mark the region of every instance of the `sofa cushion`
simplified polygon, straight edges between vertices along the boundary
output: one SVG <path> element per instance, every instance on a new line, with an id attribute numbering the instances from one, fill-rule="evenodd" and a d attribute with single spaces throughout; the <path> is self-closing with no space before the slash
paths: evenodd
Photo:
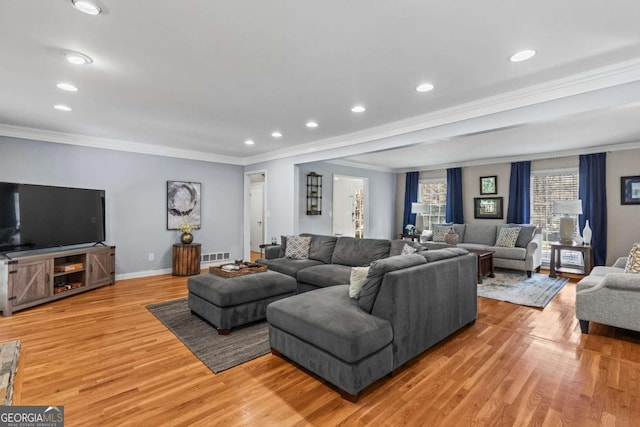
<path id="1" fill-rule="evenodd" d="M 483 244 L 487 246 L 494 246 L 496 239 L 496 225 L 487 225 L 475 223 L 467 223 L 465 228 L 463 243 L 470 243 Z"/>
<path id="2" fill-rule="evenodd" d="M 321 261 L 307 259 L 301 260 L 297 260 L 285 258 L 268 259 L 264 259 L 260 261 L 261 264 L 265 264 L 271 270 L 288 275 L 296 279 L 298 271 L 310 267 L 323 264 Z"/>
<path id="3" fill-rule="evenodd" d="M 349 292 L 349 298 L 358 298 L 360 294 L 362 288 L 366 280 L 368 273 L 370 267 L 352 267 L 351 270 Z"/>
<path id="4" fill-rule="evenodd" d="M 338 237 L 332 258 L 331 263 L 336 264 L 340 264 L 350 266 L 367 266 L 376 260 L 388 257 L 391 244 L 389 240 L 381 239 L 358 239 L 351 237 Z"/>
<path id="5" fill-rule="evenodd" d="M 491 247 L 484 244 L 466 243 L 459 243 L 456 247 L 461 248 L 468 250 L 489 250 L 487 249 Z"/>
<path id="6" fill-rule="evenodd" d="M 337 239 L 338 238 L 333 236 L 317 235 L 311 235 L 311 240 L 309 252 L 309 258 L 315 260 L 321 261 L 326 264 L 330 264 Z"/>
<path id="7" fill-rule="evenodd" d="M 286 258 L 295 259 L 305 259 L 309 258 L 309 252 L 311 237 L 301 236 L 286 236 L 286 243 L 285 254 Z"/>
<path id="8" fill-rule="evenodd" d="M 625 273 L 640 273 L 640 243 L 635 243 L 632 248 L 628 256 L 627 261 L 625 268 Z"/>
<path id="9" fill-rule="evenodd" d="M 512 248 L 516 246 L 516 243 L 521 230 L 520 227 L 503 227 L 499 229 L 498 236 L 495 243 L 495 246 L 500 247 L 505 247 Z"/>
<path id="10" fill-rule="evenodd" d="M 517 247 L 502 247 L 496 246 L 494 247 L 486 247 L 486 250 L 494 251 L 493 257 L 503 259 L 524 260 L 526 256 L 526 249 Z"/>
<path id="11" fill-rule="evenodd" d="M 391 241 L 389 256 L 394 256 L 401 255 L 405 249 L 406 246 L 415 249 L 415 252 L 423 250 L 424 248 L 420 243 L 412 241 L 406 240 L 396 239 Z"/>
<path id="12" fill-rule="evenodd" d="M 509 227 L 520 227 L 520 232 L 515 246 L 517 247 L 526 248 L 529 243 L 532 239 L 535 234 L 536 230 L 538 229 L 537 225 L 533 224 L 509 224 Z"/>
<path id="13" fill-rule="evenodd" d="M 432 262 L 464 255 L 469 253 L 466 249 L 458 247 L 448 247 L 450 248 L 439 249 L 426 251 L 421 254 L 427 262 Z"/>
<path id="14" fill-rule="evenodd" d="M 358 300 L 358 305 L 369 314 L 372 309 L 381 286 L 384 275 L 389 272 L 411 267 L 418 265 L 425 264 L 426 260 L 424 256 L 415 254 L 409 255 L 401 255 L 378 260 L 371 263 L 367 279 L 363 287 Z M 433 251 L 425 251 L 428 253 Z"/>
<path id="15" fill-rule="evenodd" d="M 267 319 L 269 324 L 321 349 L 348 363 L 354 363 L 378 351 L 391 343 L 393 334 L 390 322 L 372 315 L 361 310 L 355 300 L 348 297 L 348 284 L 315 290 L 273 302 L 267 306 Z"/>
<path id="16" fill-rule="evenodd" d="M 350 284 L 351 267 L 338 264 L 321 264 L 319 265 L 313 266 L 300 270 L 297 274 L 297 280 L 300 282 L 310 284 L 319 287 L 323 287 L 346 284 Z"/>

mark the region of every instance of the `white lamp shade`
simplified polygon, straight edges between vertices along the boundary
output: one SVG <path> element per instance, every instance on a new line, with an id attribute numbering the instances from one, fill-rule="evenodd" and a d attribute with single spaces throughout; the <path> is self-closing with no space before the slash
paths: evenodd
<path id="1" fill-rule="evenodd" d="M 559 200 L 553 202 L 553 207 L 552 214 L 579 215 L 583 213 L 581 200 Z"/>
<path id="2" fill-rule="evenodd" d="M 412 203 L 411 212 L 413 214 L 423 214 L 427 213 L 427 204 L 423 203 Z"/>

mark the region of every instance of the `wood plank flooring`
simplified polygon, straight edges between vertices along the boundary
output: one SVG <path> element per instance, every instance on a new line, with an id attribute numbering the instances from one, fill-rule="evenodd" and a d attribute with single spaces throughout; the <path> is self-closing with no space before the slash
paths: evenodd
<path id="1" fill-rule="evenodd" d="M 214 425 L 289 426 L 378 425 L 399 426 L 510 426 L 514 425 L 567 426 L 637 426 L 640 421 L 640 334 L 592 324 L 590 336 L 581 335 L 574 313 L 575 283 L 569 283 L 543 311 L 479 297 L 479 321 L 406 364 L 395 376 L 385 378 L 366 389 L 356 405 L 343 400 L 330 385 L 282 359 L 269 354 L 216 375 L 210 371 L 144 307 L 149 304 L 186 297 L 186 279 L 166 275 L 126 281 L 0 318 L 0 341 L 21 339 L 22 354 L 15 393 L 15 404 L 65 405 L 66 426 L 210 426 Z"/>

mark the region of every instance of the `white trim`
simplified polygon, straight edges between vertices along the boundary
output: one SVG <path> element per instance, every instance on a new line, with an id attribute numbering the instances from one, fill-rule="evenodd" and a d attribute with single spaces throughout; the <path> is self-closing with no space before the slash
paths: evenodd
<path id="1" fill-rule="evenodd" d="M 143 271 L 128 273 L 116 274 L 115 279 L 116 277 L 116 282 L 122 280 L 126 280 L 130 279 L 146 277 L 162 275 L 167 274 L 171 274 L 173 269 L 169 268 L 170 269 L 150 270 Z"/>
<path id="2" fill-rule="evenodd" d="M 354 168 L 384 172 L 395 173 L 395 169 L 381 166 L 363 164 L 351 161 L 343 160 L 335 159 L 337 160 L 329 160 L 324 163 L 327 163 Z"/>
<path id="3" fill-rule="evenodd" d="M 251 185 L 250 175 L 259 174 L 264 174 L 263 191 L 263 232 L 265 236 L 268 236 L 268 213 L 267 195 L 268 191 L 267 178 L 268 178 L 266 169 L 261 169 L 259 170 L 244 171 L 243 202 L 243 224 L 242 228 L 243 242 L 243 259 L 249 260 L 251 256 L 250 239 L 250 231 L 251 209 L 249 197 Z"/>

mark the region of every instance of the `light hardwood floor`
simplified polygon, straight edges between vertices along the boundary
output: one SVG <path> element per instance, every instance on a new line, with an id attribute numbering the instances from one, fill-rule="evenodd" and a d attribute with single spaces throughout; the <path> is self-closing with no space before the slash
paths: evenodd
<path id="1" fill-rule="evenodd" d="M 285 360 L 269 354 L 216 375 L 207 368 L 144 307 L 149 304 L 186 297 L 186 279 L 167 275 L 122 281 L 117 284 L 0 318 L 0 341 L 21 339 L 22 354 L 15 392 L 15 404 L 65 405 L 66 426 L 251 425 L 260 426 L 317 425 L 387 425 L 464 426 L 468 425 L 629 426 L 640 423 L 640 336 L 634 333 L 594 324 L 590 336 L 580 334 L 574 314 L 575 283 L 569 283 L 543 311 L 479 297 L 479 321 L 406 364 L 395 376 L 385 378 L 366 389 L 356 405 L 343 400 L 331 386 Z"/>

